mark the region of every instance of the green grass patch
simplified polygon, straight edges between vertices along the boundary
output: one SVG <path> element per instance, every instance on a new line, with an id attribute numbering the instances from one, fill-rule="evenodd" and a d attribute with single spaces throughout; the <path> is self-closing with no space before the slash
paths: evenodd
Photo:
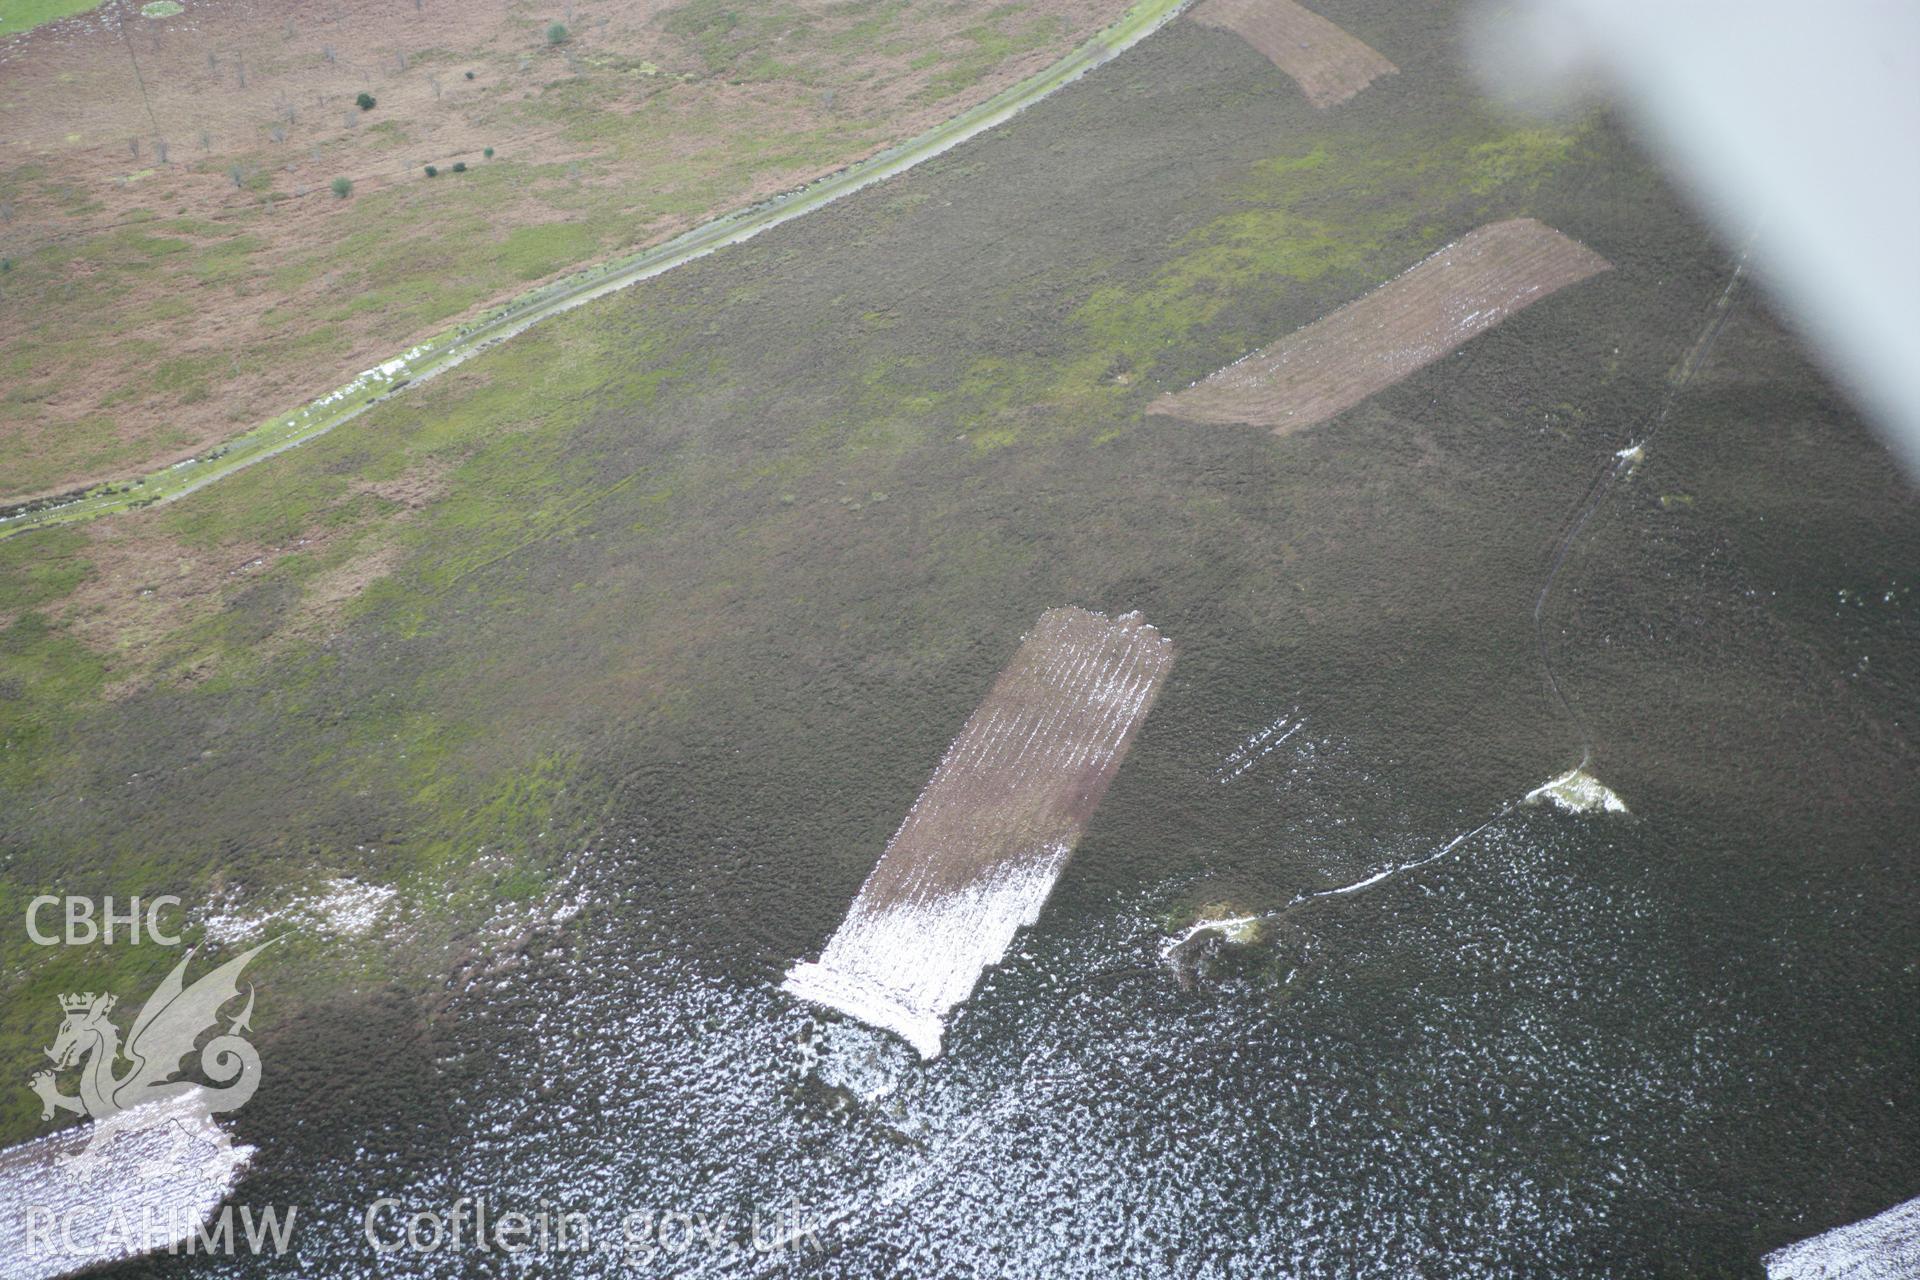
<path id="1" fill-rule="evenodd" d="M 100 6 L 101 0 L 10 0 L 0 7 L 0 36 L 15 34 L 58 19 L 92 11 Z"/>
<path id="2" fill-rule="evenodd" d="M 218 371 L 224 370 L 229 365 L 229 357 L 221 355 L 174 357 L 161 362 L 152 373 L 151 385 L 155 391 L 172 397 L 185 404 L 196 403 L 207 399 L 210 394 L 210 378 Z"/>
<path id="3" fill-rule="evenodd" d="M 1003 23 L 1025 6 L 1003 6 L 992 14 L 989 21 L 968 28 L 960 34 L 970 45 L 947 68 L 932 78 L 918 96 L 924 101 L 936 101 L 972 88 L 1007 59 L 1045 47 L 1060 37 L 1064 29 L 1059 19 L 1051 15 L 1040 17 L 1016 30 L 1010 30 Z"/>
<path id="4" fill-rule="evenodd" d="M 500 260 L 504 268 L 517 279 L 529 282 L 549 275 L 590 255 L 598 248 L 599 240 L 590 227 L 575 222 L 557 222 L 516 228 L 506 238 L 500 252 Z"/>

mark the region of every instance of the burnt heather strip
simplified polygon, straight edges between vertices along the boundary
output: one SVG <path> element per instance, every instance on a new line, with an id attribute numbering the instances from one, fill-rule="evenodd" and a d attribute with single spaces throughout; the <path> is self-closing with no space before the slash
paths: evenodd
<path id="1" fill-rule="evenodd" d="M 1173 660 L 1172 644 L 1134 613 L 1115 620 L 1076 607 L 1047 610 L 958 736 L 886 848 L 818 962 L 795 964 L 782 986 L 792 994 L 901 1035 L 926 1058 L 938 1056 L 946 1013 L 970 995 L 983 969 L 1001 959 L 1018 928 L 1034 923 L 1086 822 L 1105 793 Z"/>
<path id="2" fill-rule="evenodd" d="M 1397 72 L 1392 62 L 1330 21 L 1289 0 L 1203 0 L 1189 14 L 1197 22 L 1237 33 L 1299 85 L 1311 105 L 1322 110 L 1350 99 L 1377 78 Z"/>
<path id="3" fill-rule="evenodd" d="M 1148 411 L 1198 423 L 1261 425 L 1283 435 L 1322 423 L 1415 372 L 1532 303 L 1611 267 L 1603 257 L 1531 218 L 1521 218 L 1481 226 L 1370 293 L 1183 390 L 1157 398 Z"/>

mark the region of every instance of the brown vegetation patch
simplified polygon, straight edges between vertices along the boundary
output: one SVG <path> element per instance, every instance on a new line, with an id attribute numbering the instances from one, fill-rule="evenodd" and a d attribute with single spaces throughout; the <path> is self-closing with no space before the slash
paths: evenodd
<path id="1" fill-rule="evenodd" d="M 1322 423 L 1416 371 L 1527 306 L 1567 286 L 1611 267 L 1603 257 L 1535 220 L 1523 218 L 1484 225 L 1426 259 L 1383 286 L 1182 391 L 1159 397 L 1148 410 L 1193 422 L 1263 425 L 1282 435 Z"/>
<path id="2" fill-rule="evenodd" d="M 275 610 L 252 649 L 257 654 L 271 653 L 294 640 L 324 639 L 340 626 L 346 607 L 373 582 L 394 570 L 402 554 L 392 540 L 393 532 L 446 488 L 447 469 L 427 465 L 395 480 L 355 484 L 349 502 L 362 495 L 381 499 L 371 511 L 352 519 L 327 521 L 283 543 L 229 542 L 198 548 L 166 535 L 137 514 L 124 520 L 94 522 L 85 527 L 92 571 L 60 604 L 54 614 L 79 641 L 106 657 L 109 698 L 135 691 L 166 668 L 171 641 L 236 603 L 251 588 L 271 582 L 270 592 L 285 592 L 286 608 Z M 289 574 L 289 561 L 298 555 L 316 568 L 300 574 Z M 202 659 L 188 662 L 188 680 L 209 674 Z"/>
<path id="3" fill-rule="evenodd" d="M 1351 98 L 1376 79 L 1398 70 L 1392 62 L 1336 25 L 1291 0 L 1204 0 L 1191 11 L 1191 18 L 1206 25 L 1236 32 L 1298 84 L 1313 107 L 1324 109 Z"/>

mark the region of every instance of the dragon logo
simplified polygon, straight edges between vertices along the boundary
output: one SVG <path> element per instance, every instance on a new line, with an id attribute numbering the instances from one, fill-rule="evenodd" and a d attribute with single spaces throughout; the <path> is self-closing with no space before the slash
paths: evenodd
<path id="1" fill-rule="evenodd" d="M 85 993 L 60 996 L 64 1021 L 47 1055 L 55 1067 L 37 1072 L 29 1082 L 42 1101 L 43 1121 L 61 1111 L 86 1115 L 96 1123 L 88 1146 L 72 1160 L 91 1164 L 116 1131 L 137 1123 L 127 1113 L 141 1104 L 195 1096 L 194 1110 L 230 1113 L 247 1103 L 258 1086 L 261 1065 L 256 1048 L 241 1034 L 249 1030 L 255 997 L 249 984 L 244 1009 L 200 1049 L 199 1068 L 214 1087 L 174 1079 L 206 1030 L 217 1030 L 223 1008 L 242 994 L 238 984 L 242 970 L 267 943 L 240 954 L 188 986 L 183 979 L 194 952 L 189 952 L 160 983 L 136 1017 L 124 1045 L 110 1016 L 117 1001 L 112 995 Z M 78 1095 L 65 1094 L 59 1086 L 59 1073 L 79 1068 Z"/>

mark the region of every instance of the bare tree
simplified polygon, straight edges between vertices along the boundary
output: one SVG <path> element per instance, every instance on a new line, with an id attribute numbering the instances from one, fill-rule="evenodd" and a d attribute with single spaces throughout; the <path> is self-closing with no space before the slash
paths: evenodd
<path id="1" fill-rule="evenodd" d="M 287 137 L 287 132 L 284 126 L 276 123 L 270 126 L 269 133 L 273 142 L 277 144 L 283 144 Z"/>
<path id="2" fill-rule="evenodd" d="M 323 60 L 331 65 L 336 62 L 336 52 L 334 48 L 331 44 L 324 44 L 322 50 Z"/>
<path id="3" fill-rule="evenodd" d="M 163 139 L 155 139 L 154 144 L 155 155 L 158 163 L 163 165 L 170 165 L 168 143 Z"/>
<path id="4" fill-rule="evenodd" d="M 243 166 L 236 162 L 229 166 L 228 175 L 235 189 L 240 189 L 244 187 L 246 176 Z"/>
<path id="5" fill-rule="evenodd" d="M 432 93 L 435 99 L 440 100 L 442 93 L 442 85 L 437 75 L 428 77 Z"/>
<path id="6" fill-rule="evenodd" d="M 210 73 L 217 74 L 219 66 L 219 59 L 217 53 L 209 48 L 206 54 L 207 65 Z"/>
<path id="7" fill-rule="evenodd" d="M 409 69 L 409 62 L 407 54 L 403 51 L 397 51 L 395 56 L 398 71 L 403 73 Z"/>
<path id="8" fill-rule="evenodd" d="M 128 140 L 130 155 L 133 160 L 138 160 L 140 156 L 140 140 L 136 137 Z"/>
<path id="9" fill-rule="evenodd" d="M 244 59 L 236 57 L 236 64 L 237 87 L 244 89 L 247 85 L 246 74 L 244 64 Z"/>

